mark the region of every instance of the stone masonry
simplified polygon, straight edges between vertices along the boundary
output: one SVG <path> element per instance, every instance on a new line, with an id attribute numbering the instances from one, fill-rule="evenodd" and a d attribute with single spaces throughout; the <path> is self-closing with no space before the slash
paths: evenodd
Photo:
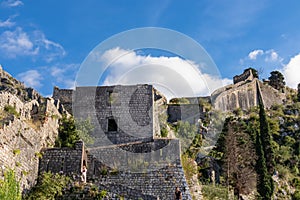
<path id="1" fill-rule="evenodd" d="M 90 119 L 95 128 L 91 135 L 95 142 L 87 147 L 87 156 L 88 180 L 98 184 L 100 189 L 104 189 L 114 193 L 122 194 L 126 199 L 136 199 L 140 198 L 147 199 L 172 199 L 174 194 L 175 187 L 178 186 L 184 191 L 183 195 L 184 199 L 191 199 L 191 197 L 180 161 L 180 147 L 179 140 L 154 138 L 154 134 L 157 130 L 154 124 L 157 123 L 157 113 L 164 112 L 164 109 L 159 109 L 157 105 L 165 105 L 166 99 L 161 95 L 150 85 L 142 85 L 122 86 L 119 85 L 115 86 L 77 87 L 73 92 L 60 91 L 56 87 L 54 98 L 57 97 L 62 102 L 70 103 L 70 98 L 63 98 L 66 100 L 61 100 L 62 96 L 72 94 L 72 107 L 73 115 L 78 119 Z M 55 156 L 60 150 L 56 149 L 53 153 Z M 43 156 L 42 163 L 46 162 Z M 63 160 L 62 156 L 57 159 Z M 60 169 L 65 169 L 60 165 Z M 45 152 L 51 151 L 51 148 Z"/>

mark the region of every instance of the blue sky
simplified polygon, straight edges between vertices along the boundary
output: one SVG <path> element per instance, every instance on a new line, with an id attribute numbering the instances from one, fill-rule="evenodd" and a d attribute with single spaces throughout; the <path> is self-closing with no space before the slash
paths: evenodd
<path id="1" fill-rule="evenodd" d="M 116 34 L 131 29 L 145 27 L 160 27 L 175 30 L 192 38 L 204 48 L 214 61 L 220 73 L 222 79 L 227 84 L 234 75 L 242 73 L 245 68 L 252 67 L 258 69 L 262 78 L 268 78 L 271 70 L 280 70 L 285 76 L 287 84 L 291 87 L 296 88 L 297 83 L 300 83 L 300 30 L 299 26 L 300 18 L 300 1 L 294 0 L 281 1 L 277 0 L 246 0 L 242 1 L 234 0 L 215 0 L 173 1 L 169 0 L 151 1 L 115 1 L 89 0 L 85 1 L 55 0 L 32 1 L 20 0 L 2 0 L 0 4 L 0 63 L 4 69 L 27 85 L 33 87 L 44 95 L 50 95 L 55 84 L 62 88 L 69 88 L 74 86 L 74 81 L 81 64 L 89 53 L 101 42 Z M 168 58 L 173 62 L 172 55 L 163 54 L 163 63 Z M 137 53 L 130 58 L 135 59 L 146 59 Z M 150 56 L 151 63 L 154 57 L 160 57 L 159 53 L 154 53 Z M 111 76 L 107 80 L 106 84 L 113 83 L 108 81 L 116 77 Z"/>

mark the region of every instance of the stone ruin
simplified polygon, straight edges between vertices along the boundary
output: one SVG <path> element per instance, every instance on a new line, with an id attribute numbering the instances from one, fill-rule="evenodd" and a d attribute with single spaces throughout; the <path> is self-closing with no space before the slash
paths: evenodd
<path id="1" fill-rule="evenodd" d="M 53 98 L 63 104 L 66 104 L 69 110 L 71 104 L 73 115 L 78 119 L 90 119 L 94 127 L 94 132 L 90 135 L 94 138 L 94 143 L 84 148 L 83 143 L 77 142 L 74 149 L 64 148 L 59 149 L 53 148 L 43 150 L 43 156 L 40 160 L 39 172 L 47 171 L 60 172 L 77 178 L 83 165 L 87 165 L 88 171 L 87 180 L 98 185 L 100 189 L 104 189 L 112 193 L 121 194 L 127 199 L 172 199 L 174 195 L 174 191 L 176 186 L 180 187 L 183 194 L 183 199 L 191 199 L 191 197 L 181 164 L 180 157 L 180 144 L 178 139 L 159 138 L 155 137 L 155 128 L 158 120 L 156 111 L 157 103 L 164 98 L 160 95 L 158 95 L 152 85 L 142 85 L 122 86 L 118 85 L 116 86 L 78 87 L 74 90 L 61 90 L 55 87 Z"/>
<path id="2" fill-rule="evenodd" d="M 240 75 L 237 75 L 233 77 L 233 83 L 236 84 L 240 82 L 247 81 L 247 80 L 252 81 L 254 78 L 253 74 L 251 69 L 248 69 L 244 71 L 245 72 Z"/>

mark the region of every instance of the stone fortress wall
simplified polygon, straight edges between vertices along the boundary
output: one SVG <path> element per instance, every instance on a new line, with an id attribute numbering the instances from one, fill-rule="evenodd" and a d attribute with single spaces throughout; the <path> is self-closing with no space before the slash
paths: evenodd
<path id="1" fill-rule="evenodd" d="M 282 104 L 285 99 L 285 95 L 279 91 L 253 77 L 251 70 L 246 70 L 243 74 L 234 77 L 234 84 L 226 86 L 217 90 L 212 93 L 211 97 L 214 108 L 218 110 L 225 111 L 232 111 L 238 108 L 243 110 L 247 110 L 253 107 L 258 106 L 258 96 L 257 96 L 259 88 L 262 92 L 262 96 L 265 108 L 269 108 L 275 104 Z"/>
<path id="2" fill-rule="evenodd" d="M 252 81 L 254 78 L 253 74 L 251 69 L 246 70 L 244 73 L 243 73 L 239 75 L 234 76 L 233 79 L 234 84 L 236 84 L 240 82 L 247 81 L 247 80 Z"/>
<path id="3" fill-rule="evenodd" d="M 158 123 L 157 113 L 165 112 L 166 108 L 166 99 L 160 94 L 150 85 L 134 85 L 132 86 L 109 86 L 87 87 L 78 87 L 73 91 L 68 92 L 65 90 L 60 93 L 59 89 L 55 89 L 56 94 L 52 97 L 59 97 L 66 96 L 67 104 L 72 94 L 73 100 L 72 104 L 74 117 L 85 119 L 89 118 L 94 126 L 94 132 L 92 133 L 95 143 L 87 148 L 88 179 L 98 183 L 100 187 L 109 191 L 124 194 L 126 198 L 133 199 L 143 198 L 146 199 L 172 199 L 174 190 L 177 185 L 181 188 L 185 190 L 184 199 L 191 199 L 189 191 L 180 162 L 180 145 L 178 140 L 170 139 L 163 139 L 155 138 L 154 133 L 159 130 L 154 124 Z M 118 174 L 102 174 L 102 167 L 112 170 L 117 170 Z M 59 155 L 57 148 L 51 155 Z M 114 123 L 110 124 L 111 121 L 116 123 L 116 127 Z M 40 161 L 44 163 L 47 161 Z"/>

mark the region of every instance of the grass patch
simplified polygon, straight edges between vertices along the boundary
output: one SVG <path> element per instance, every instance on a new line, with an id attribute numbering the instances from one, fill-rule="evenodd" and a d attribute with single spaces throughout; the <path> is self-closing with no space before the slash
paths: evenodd
<path id="1" fill-rule="evenodd" d="M 15 116 L 16 117 L 20 117 L 20 113 L 17 112 L 15 107 L 14 107 L 10 105 L 6 105 L 4 108 L 4 111 Z"/>
<path id="2" fill-rule="evenodd" d="M 228 190 L 227 192 L 227 187 L 221 186 L 206 185 L 202 185 L 202 191 L 203 199 L 206 200 L 214 200 L 229 199 Z"/>

